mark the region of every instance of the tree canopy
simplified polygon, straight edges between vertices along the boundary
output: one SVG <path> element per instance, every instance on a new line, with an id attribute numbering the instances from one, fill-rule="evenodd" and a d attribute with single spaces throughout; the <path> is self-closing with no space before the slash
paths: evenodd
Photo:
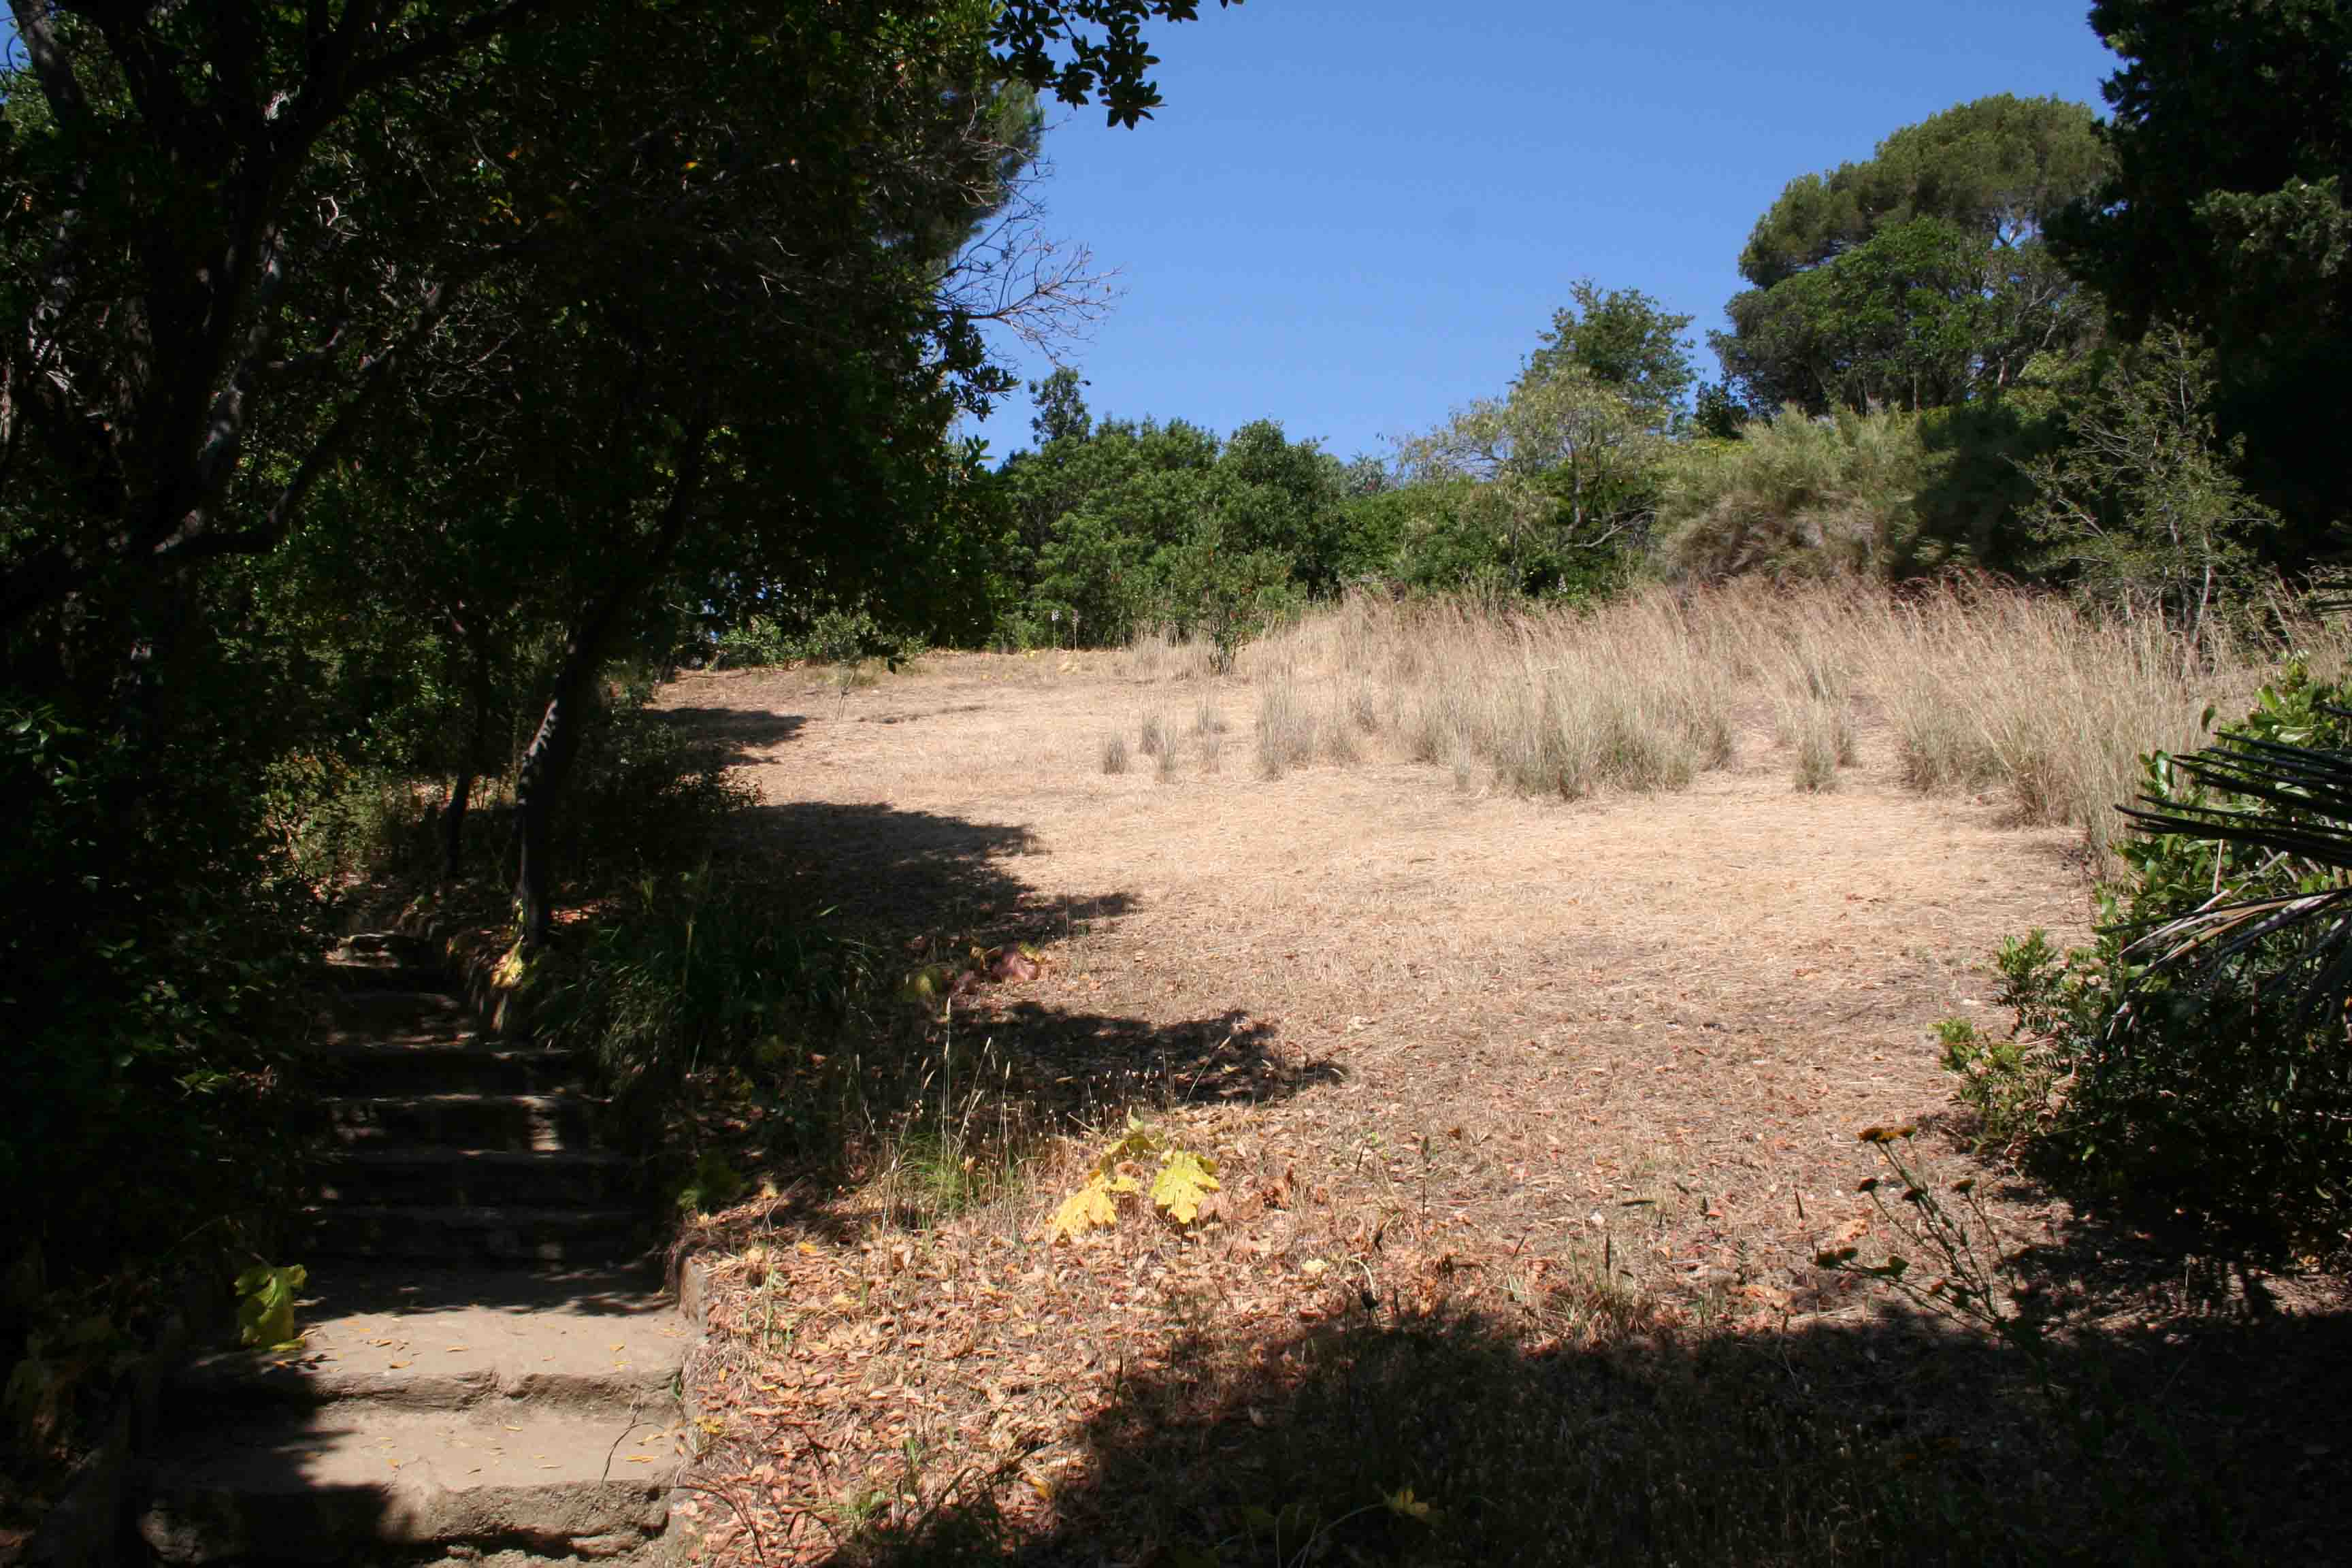
<path id="1" fill-rule="evenodd" d="M 1792 404 L 1815 414 L 1835 406 L 1944 407 L 1996 393 L 2011 384 L 2035 353 L 2070 346 L 2092 329 L 2096 312 L 2048 252 L 2043 237 L 2051 218 L 2099 183 L 2107 163 L 2090 110 L 2060 100 L 1999 95 L 1966 103 L 1888 136 L 1870 160 L 1794 179 L 1750 233 L 1738 267 L 1752 287 L 1728 302 L 1732 331 L 1710 335 L 1727 378 L 1760 411 Z"/>
<path id="2" fill-rule="evenodd" d="M 2167 317 L 2192 327 L 2216 353 L 2221 424 L 2244 439 L 2252 477 L 2274 505 L 2302 519 L 2303 531 L 2352 515 L 2352 479 L 2336 456 L 2336 438 L 2352 409 L 2343 369 L 2352 354 L 2352 6 L 2340 0 L 2197 0 L 2189 5 L 2104 0 L 2090 10 L 2091 25 L 2125 61 L 2104 89 L 2112 114 L 2104 136 L 2113 161 L 2103 180 L 2053 230 L 2060 255 L 2105 296 L 2125 335 L 2136 337 Z"/>

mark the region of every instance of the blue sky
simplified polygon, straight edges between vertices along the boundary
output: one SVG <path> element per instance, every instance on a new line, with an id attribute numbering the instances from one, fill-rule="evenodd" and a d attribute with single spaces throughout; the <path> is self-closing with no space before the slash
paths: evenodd
<path id="1" fill-rule="evenodd" d="M 1047 138 L 1046 229 L 1119 274 L 1120 300 L 1086 341 L 1065 345 L 1097 416 L 1182 417 L 1221 431 L 1265 416 L 1345 457 L 1431 426 L 1468 398 L 1501 392 L 1578 277 L 1644 290 L 1694 320 L 1699 359 L 1738 279 L 1735 258 L 1754 221 L 1792 176 L 1867 155 L 1884 135 L 1960 101 L 1995 92 L 2060 95 L 2093 104 L 2115 60 L 2090 31 L 2081 0 L 1777 5 L 1685 1 L 1608 5 L 1492 0 L 1474 7 L 1398 0 L 1256 0 L 1223 12 L 1203 0 L 1201 20 L 1152 34 L 1164 108 L 1134 132 L 1104 128 L 1098 110 L 1063 110 Z M 1028 401 L 1017 394 L 980 426 L 994 458 L 1030 443 Z M 1030 378 L 1051 364 L 1010 344 L 1005 357 Z"/>

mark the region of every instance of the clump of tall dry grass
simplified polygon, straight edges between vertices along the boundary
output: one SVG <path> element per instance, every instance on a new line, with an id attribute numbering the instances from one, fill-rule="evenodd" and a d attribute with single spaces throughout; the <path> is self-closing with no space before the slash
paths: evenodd
<path id="1" fill-rule="evenodd" d="M 2064 600 L 2011 591 L 1955 589 L 1854 615 L 1854 655 L 1871 673 L 1869 689 L 1883 710 L 1906 784 L 1927 792 L 2001 789 L 2029 823 L 2078 825 L 2102 869 L 2124 825 L 2114 808 L 2136 797 L 2146 752 L 2189 750 L 2203 742 L 2205 711 L 2234 720 L 2293 647 L 2324 674 L 2342 668 L 2347 650 L 2344 634 L 2335 626 L 2285 614 L 2262 635 L 2215 630 L 2192 642 L 2158 615 L 2094 617 Z"/>
<path id="2" fill-rule="evenodd" d="M 1196 679 L 1214 673 L 1215 648 L 1210 640 L 1197 636 L 1178 634 L 1157 625 L 1138 634 L 1126 651 L 1123 672 L 1131 679 L 1154 683 Z"/>
<path id="3" fill-rule="evenodd" d="M 1139 720 L 1139 748 L 1146 756 L 1159 756 L 1164 752 L 1170 739 L 1169 726 L 1163 715 L 1156 711 L 1148 711 Z"/>
<path id="4" fill-rule="evenodd" d="M 1321 754 L 1346 761 L 1373 734 L 1387 733 L 1404 755 L 1470 773 L 1483 770 L 1514 789 L 1576 797 L 1604 786 L 1633 790 L 1684 787 L 1699 771 L 1722 765 L 1731 756 L 1733 727 L 1727 692 L 1705 666 L 1704 647 L 1677 601 L 1663 594 L 1626 600 L 1591 615 L 1544 609 L 1487 610 L 1461 601 L 1392 602 L 1363 596 L 1284 631 L 1248 650 L 1244 666 L 1259 689 L 1262 761 L 1270 733 L 1299 736 L 1282 749 L 1293 760 Z"/>
<path id="5" fill-rule="evenodd" d="M 1598 607 L 1486 607 L 1461 602 L 1357 596 L 1276 632 L 1244 651 L 1241 670 L 1256 689 L 1258 771 L 1270 778 L 1313 761 L 1349 762 L 1374 745 L 1516 790 L 1575 797 L 1599 790 L 1675 790 L 1732 761 L 1743 721 L 1768 715 L 1797 788 L 1828 790 L 1860 756 L 1864 731 L 1889 750 L 1902 779 L 1921 792 L 2003 792 L 2025 823 L 2078 826 L 2103 869 L 2121 825 L 2114 807 L 2135 795 L 2142 753 L 2198 745 L 2208 704 L 2227 716 L 2243 709 L 2291 645 L 2328 675 L 2346 662 L 2346 634 L 2281 612 L 2270 634 L 2187 639 L 2158 616 L 2099 617 L 2055 596 L 1970 584 L 1903 595 L 1862 581 L 1773 585 L 1749 580 L 1717 587 L 1650 588 Z"/>
<path id="6" fill-rule="evenodd" d="M 1252 680 L 1257 690 L 1256 746 L 1258 771 L 1265 778 L 1278 778 L 1293 768 L 1318 760 L 1348 764 L 1363 759 L 1370 738 L 1384 727 L 1373 671 L 1347 651 L 1338 658 L 1316 659 L 1314 648 L 1295 627 L 1256 648 Z"/>

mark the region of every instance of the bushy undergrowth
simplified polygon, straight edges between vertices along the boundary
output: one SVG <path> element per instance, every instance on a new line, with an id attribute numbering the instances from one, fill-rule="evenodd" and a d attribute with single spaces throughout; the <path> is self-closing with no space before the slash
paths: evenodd
<path id="1" fill-rule="evenodd" d="M 867 946 L 819 918 L 794 915 L 771 887 L 706 867 L 684 873 L 648 873 L 590 910 L 577 934 L 544 961 L 548 970 L 534 990 L 534 1020 L 546 1037 L 590 1049 L 604 1080 L 643 1132 L 667 1110 L 685 1081 L 702 1072 L 755 1071 L 769 1080 L 809 1085 L 820 1077 L 830 1043 L 877 994 L 877 957 Z M 819 1142 L 824 1132 L 813 1125 L 798 1131 Z"/>
<path id="2" fill-rule="evenodd" d="M 10 804 L 9 846 L 0 880 L 0 1038 L 6 1039 L 8 1114 L 0 1120 L 0 1184 L 13 1198 L 0 1233 L 0 1365 L 5 1365 L 5 1447 L 18 1461 L 66 1457 L 87 1433 L 75 1427 L 145 1333 L 182 1302 L 184 1279 L 219 1280 L 273 1247 L 299 1181 L 306 1120 L 295 1083 L 296 1050 L 312 1023 L 304 960 L 318 946 L 322 908 L 310 889 L 285 870 L 268 804 L 248 795 L 192 731 L 181 744 L 140 751 L 123 734 L 96 735 L 64 723 L 47 708 L 0 707 L 0 796 Z"/>
<path id="3" fill-rule="evenodd" d="M 1988 1138 L 2074 1173 L 2095 1193 L 2163 1214 L 2179 1213 L 2249 1246 L 2340 1247 L 2352 1233 L 2352 1056 L 2340 1014 L 2310 1008 L 2298 973 L 2304 933 L 2286 926 L 2195 971 L 2158 962 L 2179 939 L 2148 940 L 2158 928 L 2226 901 L 2314 897 L 2342 886 L 2344 873 L 2285 849 L 2245 847 L 2179 831 L 2137 837 L 2116 847 L 2124 873 L 2103 891 L 2099 936 L 2092 945 L 2061 954 L 2038 932 L 2005 946 L 1999 960 L 2017 1026 L 2007 1040 L 1948 1025 L 1948 1064 L 1961 1075 L 1963 1097 L 1979 1110 Z M 2293 666 L 2231 735 L 2339 752 L 2352 749 L 2352 723 L 2338 710 L 2347 694 Z M 2293 828 L 2301 808 L 2205 788 L 2161 753 L 2147 761 L 2143 793 L 2160 808 L 2233 813 L 2248 827 Z"/>
<path id="4" fill-rule="evenodd" d="M 617 1133 L 667 1173 L 680 1207 L 715 1212 L 748 1194 L 752 1173 L 820 1171 L 872 1179 L 895 1218 L 919 1226 L 943 1220 L 1015 1184 L 1032 1130 L 995 1080 L 1003 1067 L 984 1040 L 977 1048 L 958 1038 L 951 1021 L 954 966 L 931 963 L 907 973 L 903 957 L 758 878 L 706 866 L 691 872 L 646 876 L 592 907 L 561 942 L 539 959 L 529 980 L 534 1025 L 542 1037 L 588 1048 L 614 1103 Z"/>
<path id="5" fill-rule="evenodd" d="M 894 667 L 922 653 L 922 638 L 885 626 L 868 609 L 825 609 L 800 625 L 772 615 L 754 614 L 722 629 L 708 654 L 712 668 L 740 668 L 805 663 L 854 667 L 867 660 L 879 660 Z"/>
<path id="6" fill-rule="evenodd" d="M 708 854 L 719 827 L 752 799 L 749 789 L 727 777 L 724 758 L 648 705 L 653 681 L 640 671 L 607 685 L 583 719 L 581 750 L 556 822 L 555 839 L 560 873 L 577 889 L 590 891 L 635 878 L 649 869 L 693 866 Z M 341 888 L 376 880 L 397 886 L 429 885 L 443 878 L 447 784 L 388 768 L 299 771 L 302 806 L 285 834 L 293 870 L 316 886 Z M 461 859 L 467 876 L 495 886 L 512 876 L 514 777 L 510 763 L 475 782 Z"/>
<path id="7" fill-rule="evenodd" d="M 1809 418 L 1792 408 L 1771 420 L 1753 423 L 1736 439 L 1698 443 L 1677 452 L 1667 467 L 1659 521 L 1664 556 L 1676 573 L 1715 581 L 1748 572 L 1803 575 L 1867 573 L 1895 574 L 1914 563 L 1919 531 L 1917 501 L 1933 460 L 1922 440 L 1919 416 L 1895 412 L 1863 415 L 1842 409 L 1832 417 Z"/>
<path id="8" fill-rule="evenodd" d="M 593 720 L 559 826 L 559 864 L 567 877 L 588 890 L 654 872 L 693 866 L 708 854 L 725 825 L 757 798 L 750 786 L 728 775 L 723 760 L 657 711 L 644 706 L 642 692 L 624 692 Z M 485 831 L 502 835 L 506 824 L 493 812 Z"/>

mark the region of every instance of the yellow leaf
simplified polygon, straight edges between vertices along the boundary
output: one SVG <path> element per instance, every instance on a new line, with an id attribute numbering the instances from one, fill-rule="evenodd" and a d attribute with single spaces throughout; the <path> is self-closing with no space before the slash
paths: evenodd
<path id="1" fill-rule="evenodd" d="M 1188 1150 L 1176 1150 L 1168 1154 L 1153 1184 L 1150 1195 L 1155 1205 L 1180 1223 L 1189 1224 L 1197 1218 L 1200 1206 L 1206 1194 L 1221 1187 L 1213 1173 L 1215 1162 Z"/>
<path id="2" fill-rule="evenodd" d="M 1135 1176 L 1122 1172 L 1110 1179 L 1106 1189 L 1112 1194 L 1139 1194 L 1142 1190 Z"/>
<path id="3" fill-rule="evenodd" d="M 1049 1228 L 1049 1240 L 1077 1237 L 1091 1227 L 1116 1225 L 1117 1214 L 1114 1199 L 1103 1177 L 1097 1173 L 1065 1200 L 1053 1217 Z"/>
<path id="4" fill-rule="evenodd" d="M 1394 1493 L 1385 1495 L 1383 1500 L 1390 1510 L 1399 1516 L 1426 1522 L 1433 1521 L 1435 1511 L 1429 1503 L 1417 1500 L 1412 1488 L 1408 1487 Z"/>

